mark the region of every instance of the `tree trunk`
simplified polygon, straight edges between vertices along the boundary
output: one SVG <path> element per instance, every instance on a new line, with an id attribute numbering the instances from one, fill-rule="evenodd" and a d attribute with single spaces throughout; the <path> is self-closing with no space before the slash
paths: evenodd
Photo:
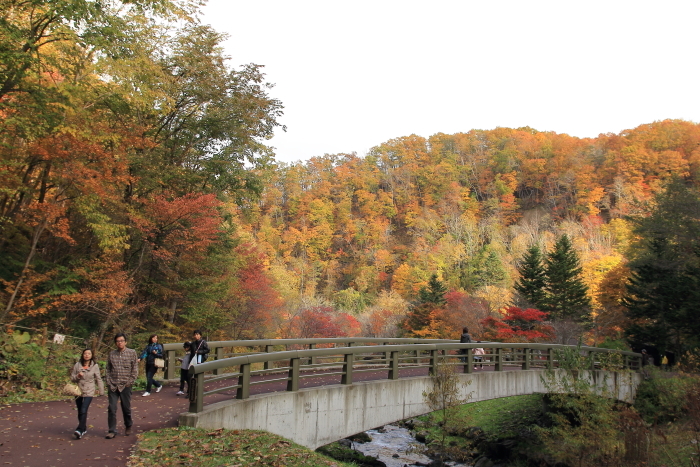
<path id="1" fill-rule="evenodd" d="M 40 224 L 35 229 L 29 254 L 28 254 L 24 265 L 19 277 L 16 285 L 0 318 L 0 322 L 4 322 L 7 316 L 12 309 L 22 284 L 36 252 L 38 241 L 47 224 L 47 220 L 45 217 Z"/>

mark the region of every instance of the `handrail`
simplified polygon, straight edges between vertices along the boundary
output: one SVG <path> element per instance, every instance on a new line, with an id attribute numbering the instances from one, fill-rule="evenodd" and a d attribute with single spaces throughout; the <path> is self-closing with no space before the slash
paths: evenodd
<path id="1" fill-rule="evenodd" d="M 352 338 L 318 338 L 296 339 L 272 339 L 250 340 L 215 341 L 207 342 L 214 360 L 220 360 L 227 357 L 224 348 L 239 348 L 243 347 L 254 348 L 262 348 L 258 351 L 252 351 L 249 353 L 274 352 L 274 347 L 281 346 L 287 347 L 299 345 L 315 348 L 319 344 L 349 345 L 366 343 L 385 344 L 406 344 L 423 342 L 427 339 L 403 338 L 374 338 L 354 337 Z M 165 379 L 175 379 L 179 373 L 176 358 L 177 353 L 183 351 L 183 343 L 163 344 L 165 355 Z M 433 343 L 440 343 L 459 342 L 455 340 L 437 339 L 429 339 Z M 215 375 L 219 374 L 217 369 Z"/>
<path id="2" fill-rule="evenodd" d="M 251 385 L 269 381 L 251 382 L 251 375 L 264 374 L 269 375 L 282 374 L 281 378 L 273 381 L 287 381 L 287 391 L 298 391 L 304 371 L 324 369 L 338 370 L 327 374 L 341 375 L 341 384 L 352 384 L 354 373 L 383 370 L 388 372 L 388 379 L 398 379 L 400 368 L 416 368 L 427 367 L 431 374 L 440 361 L 450 365 L 462 366 L 465 373 L 472 373 L 475 364 L 490 365 L 498 372 L 514 366 L 527 370 L 534 368 L 558 368 L 555 350 L 578 347 L 554 344 L 512 343 L 485 342 L 464 344 L 451 340 L 407 339 L 413 343 L 405 343 L 406 339 L 357 339 L 344 339 L 342 343 L 399 341 L 392 345 L 373 345 L 340 347 L 319 349 L 313 348 L 262 353 L 252 353 L 219 359 L 190 366 L 190 382 L 189 386 L 190 412 L 202 412 L 205 395 L 236 389 L 236 399 L 249 398 Z M 616 364 L 622 369 L 641 370 L 641 354 L 630 352 L 591 347 L 579 347 L 589 356 L 597 354 L 602 356 L 591 360 L 592 370 L 604 365 L 602 355 L 618 354 L 623 358 Z M 210 379 L 206 382 L 218 382 L 231 379 L 238 379 L 234 385 L 205 391 L 205 373 L 211 372 L 219 376 L 224 368 L 239 367 L 239 371 Z M 321 343 L 321 339 L 288 339 L 287 343 L 311 345 Z M 474 348 L 484 348 L 485 354 L 482 361 L 475 360 Z M 340 343 L 335 338 L 322 343 Z M 255 370 L 251 367 L 261 363 L 263 368 Z M 283 364 L 275 368 L 274 362 Z M 278 339 L 263 342 L 279 342 Z M 364 356 L 362 361 L 356 356 Z M 258 347 L 260 341 L 255 341 Z"/>

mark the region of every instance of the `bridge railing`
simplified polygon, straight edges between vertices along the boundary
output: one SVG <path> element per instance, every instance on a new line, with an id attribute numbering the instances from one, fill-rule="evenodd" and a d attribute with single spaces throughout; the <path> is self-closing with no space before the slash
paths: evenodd
<path id="1" fill-rule="evenodd" d="M 313 349 L 323 347 L 349 347 L 361 345 L 380 345 L 411 344 L 425 342 L 425 339 L 405 338 L 325 338 L 303 339 L 278 339 L 256 340 L 214 341 L 207 343 L 211 351 L 209 360 L 219 360 L 232 357 L 252 354 L 278 352 L 284 350 Z M 173 379 L 179 377 L 179 365 L 177 361 L 177 356 L 183 354 L 183 343 L 164 344 L 165 358 L 165 379 Z M 459 341 L 451 340 L 430 339 L 430 343 L 454 343 Z M 223 369 L 215 369 L 214 375 L 222 374 Z M 267 362 L 266 368 L 271 368 L 272 362 Z"/>
<path id="2" fill-rule="evenodd" d="M 314 349 L 289 350 L 241 355 L 193 365 L 189 368 L 190 382 L 189 387 L 190 413 L 203 411 L 205 397 L 219 393 L 235 391 L 235 398 L 244 399 L 250 397 L 252 386 L 280 382 L 286 384 L 286 391 L 298 391 L 307 379 L 322 376 L 338 375 L 338 384 L 351 385 L 356 375 L 368 372 L 387 371 L 387 379 L 398 379 L 403 371 L 418 368 L 427 368 L 431 374 L 439 363 L 461 367 L 464 373 L 472 373 L 476 364 L 491 367 L 496 371 L 505 371 L 515 369 L 558 368 L 557 350 L 568 346 L 549 344 L 479 343 L 463 344 L 453 341 L 421 340 L 422 343 L 354 346 Z M 640 370 L 641 366 L 641 354 L 636 353 L 589 347 L 581 347 L 581 352 L 591 357 L 591 368 Z M 483 348 L 485 352 L 480 362 L 474 352 L 474 348 Z M 214 373 L 213 377 L 205 379 L 205 373 Z M 385 343 L 389 339 L 379 339 Z"/>

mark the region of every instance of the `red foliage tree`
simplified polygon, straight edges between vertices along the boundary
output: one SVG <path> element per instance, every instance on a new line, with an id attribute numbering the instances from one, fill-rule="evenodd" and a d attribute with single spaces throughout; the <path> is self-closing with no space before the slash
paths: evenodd
<path id="1" fill-rule="evenodd" d="M 497 319 L 493 317 L 489 317 L 485 319 L 481 323 L 484 329 L 483 339 L 487 340 L 501 342 L 537 342 L 548 341 L 554 338 L 555 334 L 554 329 L 544 321 L 549 314 L 536 309 L 529 309 L 523 310 L 517 307 L 510 307 L 505 310 L 501 319 Z"/>
<path id="2" fill-rule="evenodd" d="M 289 324 L 289 331 L 287 337 L 298 338 L 318 338 L 341 337 L 348 337 L 358 335 L 361 330 L 361 325 L 355 318 L 346 313 L 336 313 L 331 307 L 317 306 L 302 310 L 300 313 L 292 317 Z"/>
<path id="3" fill-rule="evenodd" d="M 284 306 L 284 302 L 275 288 L 273 281 L 266 273 L 264 262 L 264 254 L 248 243 L 236 247 L 235 254 L 246 262 L 237 272 L 238 280 L 238 286 L 230 299 L 237 301 L 240 311 L 233 321 L 231 339 L 257 339 L 265 337 L 272 327 L 273 315 L 279 314 Z M 233 305 L 220 304 L 222 309 L 233 309 Z"/>

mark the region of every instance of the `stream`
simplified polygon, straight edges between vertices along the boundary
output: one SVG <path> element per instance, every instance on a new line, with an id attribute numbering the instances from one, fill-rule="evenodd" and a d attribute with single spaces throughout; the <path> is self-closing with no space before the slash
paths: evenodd
<path id="1" fill-rule="evenodd" d="M 432 460 L 416 451 L 415 446 L 423 446 L 413 437 L 408 429 L 391 425 L 387 425 L 381 430 L 370 430 L 366 432 L 372 439 L 372 442 L 362 443 L 354 443 L 354 448 L 358 451 L 368 456 L 372 456 L 385 463 L 387 467 L 400 467 L 417 465 L 428 465 Z M 454 463 L 448 463 L 447 465 L 455 467 L 467 467 L 466 464 Z M 392 457 L 395 455 L 399 457 Z"/>

